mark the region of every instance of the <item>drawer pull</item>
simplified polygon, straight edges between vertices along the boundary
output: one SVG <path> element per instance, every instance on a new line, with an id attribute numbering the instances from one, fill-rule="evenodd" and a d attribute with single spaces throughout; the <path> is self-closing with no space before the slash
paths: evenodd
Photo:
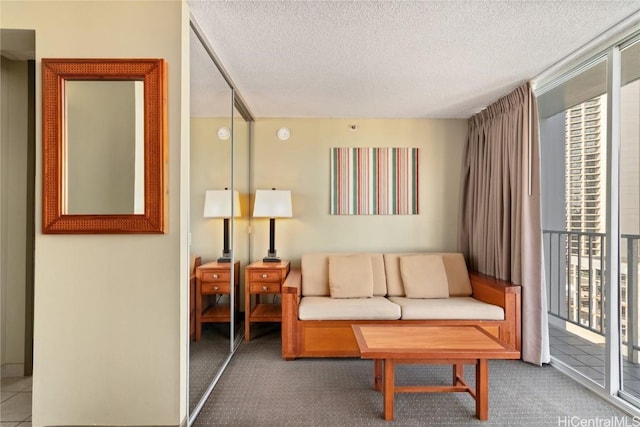
<path id="1" fill-rule="evenodd" d="M 219 278 L 218 274 L 214 274 L 211 276 L 215 279 L 218 279 Z"/>
<path id="2" fill-rule="evenodd" d="M 264 273 L 263 275 L 262 273 L 262 278 L 268 278 L 268 274 Z"/>
<path id="3" fill-rule="evenodd" d="M 213 289 L 217 291 L 218 289 L 219 291 L 219 287 L 218 286 L 214 286 Z"/>
<path id="4" fill-rule="evenodd" d="M 267 291 L 270 289 L 266 286 L 264 286 L 262 287 L 263 291 Z"/>

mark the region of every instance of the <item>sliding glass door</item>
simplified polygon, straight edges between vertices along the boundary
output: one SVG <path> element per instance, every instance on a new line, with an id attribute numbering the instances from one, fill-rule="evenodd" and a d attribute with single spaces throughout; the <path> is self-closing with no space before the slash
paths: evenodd
<path id="1" fill-rule="evenodd" d="M 599 53 L 573 70 L 549 80 L 536 90 L 539 112 L 542 179 L 542 215 L 551 355 L 553 364 L 581 379 L 584 383 L 614 399 L 621 398 L 640 409 L 640 352 L 638 267 L 640 260 L 640 50 L 639 34 L 635 34 Z"/>
<path id="2" fill-rule="evenodd" d="M 543 209 L 543 231 L 548 292 L 550 346 L 552 357 L 604 387 L 606 359 L 605 351 L 606 343 L 603 266 L 606 243 L 606 176 L 607 154 L 606 146 L 607 96 L 606 91 L 607 59 L 602 55 L 570 78 L 559 83 L 539 98 L 541 144 Z"/>
<path id="3" fill-rule="evenodd" d="M 638 273 L 640 241 L 640 67 L 640 42 L 635 42 L 621 49 L 620 56 L 621 83 L 620 88 L 620 164 L 619 177 L 620 235 L 620 265 L 619 269 L 620 285 L 620 350 L 622 357 L 622 396 L 640 406 L 640 358 L 639 301 Z"/>

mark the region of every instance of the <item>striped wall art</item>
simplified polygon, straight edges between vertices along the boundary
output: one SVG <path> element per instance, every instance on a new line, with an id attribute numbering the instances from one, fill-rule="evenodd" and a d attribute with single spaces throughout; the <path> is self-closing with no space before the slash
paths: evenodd
<path id="1" fill-rule="evenodd" d="M 340 148 L 331 148 L 331 189 L 330 214 L 335 215 L 407 215 L 418 214 L 418 148 Z"/>

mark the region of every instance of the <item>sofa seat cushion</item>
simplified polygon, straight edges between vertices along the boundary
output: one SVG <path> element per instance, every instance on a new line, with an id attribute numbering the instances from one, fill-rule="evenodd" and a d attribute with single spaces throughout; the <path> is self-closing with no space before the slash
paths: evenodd
<path id="1" fill-rule="evenodd" d="M 401 313 L 400 306 L 391 302 L 387 298 L 381 297 L 363 298 L 341 299 L 337 299 L 329 297 L 315 296 L 309 296 L 301 298 L 298 310 L 298 315 L 300 320 L 395 320 L 400 319 Z"/>
<path id="2" fill-rule="evenodd" d="M 504 320 L 504 311 L 501 307 L 483 302 L 470 297 L 451 297 L 447 299 L 415 299 L 403 297 L 389 297 L 389 300 L 401 307 L 403 320 L 447 319 L 448 320 Z"/>

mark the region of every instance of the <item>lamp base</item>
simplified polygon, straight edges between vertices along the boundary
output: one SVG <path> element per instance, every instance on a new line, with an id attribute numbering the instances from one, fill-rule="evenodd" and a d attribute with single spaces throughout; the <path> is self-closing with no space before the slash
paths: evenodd
<path id="1" fill-rule="evenodd" d="M 227 250 L 224 250 L 221 257 L 220 256 L 217 260 L 218 263 L 230 263 L 232 260 L 232 255 L 231 251 Z"/>
<path id="2" fill-rule="evenodd" d="M 275 249 L 269 249 L 267 252 L 267 256 L 263 258 L 262 257 L 262 262 L 280 262 L 281 260 L 277 253 Z"/>

